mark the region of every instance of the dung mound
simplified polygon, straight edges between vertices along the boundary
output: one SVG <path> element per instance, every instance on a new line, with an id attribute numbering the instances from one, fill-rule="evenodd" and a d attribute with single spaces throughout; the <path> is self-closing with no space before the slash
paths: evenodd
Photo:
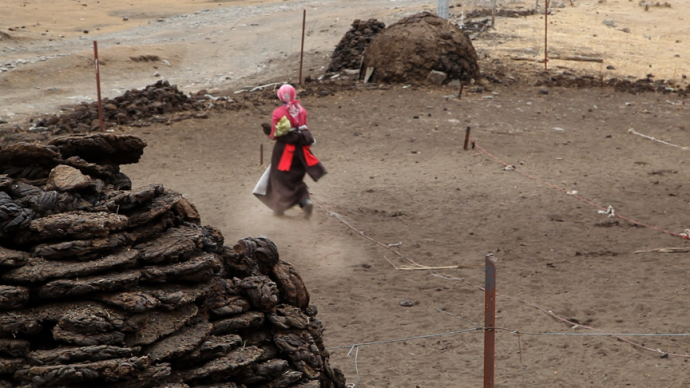
<path id="1" fill-rule="evenodd" d="M 360 70 L 362 57 L 364 52 L 375 36 L 379 34 L 385 27 L 385 23 L 377 21 L 377 19 L 371 19 L 364 21 L 357 19 L 352 22 L 351 28 L 343 37 L 334 50 L 327 72 L 338 72 L 344 69 Z"/>
<path id="2" fill-rule="evenodd" d="M 428 12 L 424 12 L 403 19 L 387 28 L 372 40 L 364 55 L 363 68 L 375 68 L 371 80 L 376 82 L 391 83 L 400 83 L 413 81 L 420 82 L 426 80 L 432 71 L 444 72 L 447 77 L 436 78 L 436 83 L 447 83 L 453 80 L 468 81 L 472 79 L 479 80 L 480 74 L 476 52 L 469 38 L 456 26 L 441 18 Z"/>
<path id="3" fill-rule="evenodd" d="M 300 388 L 346 388 L 343 374 L 336 368 L 331 368 L 323 339 L 324 329 L 304 283 L 294 267 L 280 258 L 276 245 L 265 237 L 244 238 L 231 247 L 224 245 L 224 236 L 215 228 L 201 225 L 197 209 L 180 194 L 155 183 L 131 191 L 131 181 L 120 169 L 120 164 L 137 163 L 147 143 L 132 135 L 99 134 L 56 138 L 47 145 L 20 143 L 0 149 L 0 387 L 141 388 L 153 387 Z"/>

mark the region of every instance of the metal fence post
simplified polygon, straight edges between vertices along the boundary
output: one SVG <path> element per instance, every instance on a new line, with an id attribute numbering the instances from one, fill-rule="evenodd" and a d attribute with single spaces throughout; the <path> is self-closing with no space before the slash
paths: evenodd
<path id="1" fill-rule="evenodd" d="M 484 337 L 485 341 L 484 358 L 484 388 L 494 388 L 495 356 L 495 315 L 496 283 L 496 268 L 495 266 L 497 259 L 490 253 L 485 256 L 485 316 Z"/>

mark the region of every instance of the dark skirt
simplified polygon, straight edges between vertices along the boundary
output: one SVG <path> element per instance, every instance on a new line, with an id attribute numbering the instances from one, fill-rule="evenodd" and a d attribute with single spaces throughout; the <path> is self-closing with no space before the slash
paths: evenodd
<path id="1" fill-rule="evenodd" d="M 308 167 L 306 163 L 302 146 L 296 145 L 291 167 L 289 171 L 279 171 L 278 168 L 286 143 L 276 142 L 272 152 L 268 183 L 265 195 L 255 194 L 255 196 L 271 209 L 277 212 L 282 212 L 299 204 L 309 198 L 308 185 L 303 181 L 307 173 L 314 181 L 318 181 L 321 177 L 327 173 L 326 169 L 320 162 L 313 166 Z"/>

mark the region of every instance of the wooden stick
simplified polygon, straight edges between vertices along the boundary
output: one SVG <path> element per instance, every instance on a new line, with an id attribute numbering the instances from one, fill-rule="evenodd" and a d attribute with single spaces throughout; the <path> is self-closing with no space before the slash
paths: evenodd
<path id="1" fill-rule="evenodd" d="M 577 61 L 586 62 L 590 62 L 603 63 L 603 59 L 601 58 L 592 57 L 578 56 L 568 56 L 564 57 L 553 57 L 550 59 L 560 60 Z"/>
<path id="2" fill-rule="evenodd" d="M 646 253 L 650 253 L 654 252 L 661 253 L 686 253 L 690 252 L 690 247 L 670 247 L 668 248 L 660 248 L 645 250 L 636 251 L 634 252 L 635 254 Z"/>

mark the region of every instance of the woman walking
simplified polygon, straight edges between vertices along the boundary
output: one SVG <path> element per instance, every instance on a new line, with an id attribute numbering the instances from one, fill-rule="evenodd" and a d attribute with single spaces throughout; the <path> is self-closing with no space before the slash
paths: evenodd
<path id="1" fill-rule="evenodd" d="M 315 141 L 307 126 L 307 112 L 296 99 L 296 90 L 291 86 L 287 84 L 278 89 L 278 97 L 284 103 L 273 111 L 271 125 L 263 124 L 264 133 L 276 141 L 271 158 L 271 163 L 254 190 L 254 194 L 277 215 L 283 215 L 286 210 L 296 205 L 301 207 L 305 218 L 309 218 L 313 210 L 313 203 L 310 199 L 308 188 L 303 179 L 307 173 L 315 182 L 327 173 L 326 169 L 312 153 L 310 149 Z"/>

